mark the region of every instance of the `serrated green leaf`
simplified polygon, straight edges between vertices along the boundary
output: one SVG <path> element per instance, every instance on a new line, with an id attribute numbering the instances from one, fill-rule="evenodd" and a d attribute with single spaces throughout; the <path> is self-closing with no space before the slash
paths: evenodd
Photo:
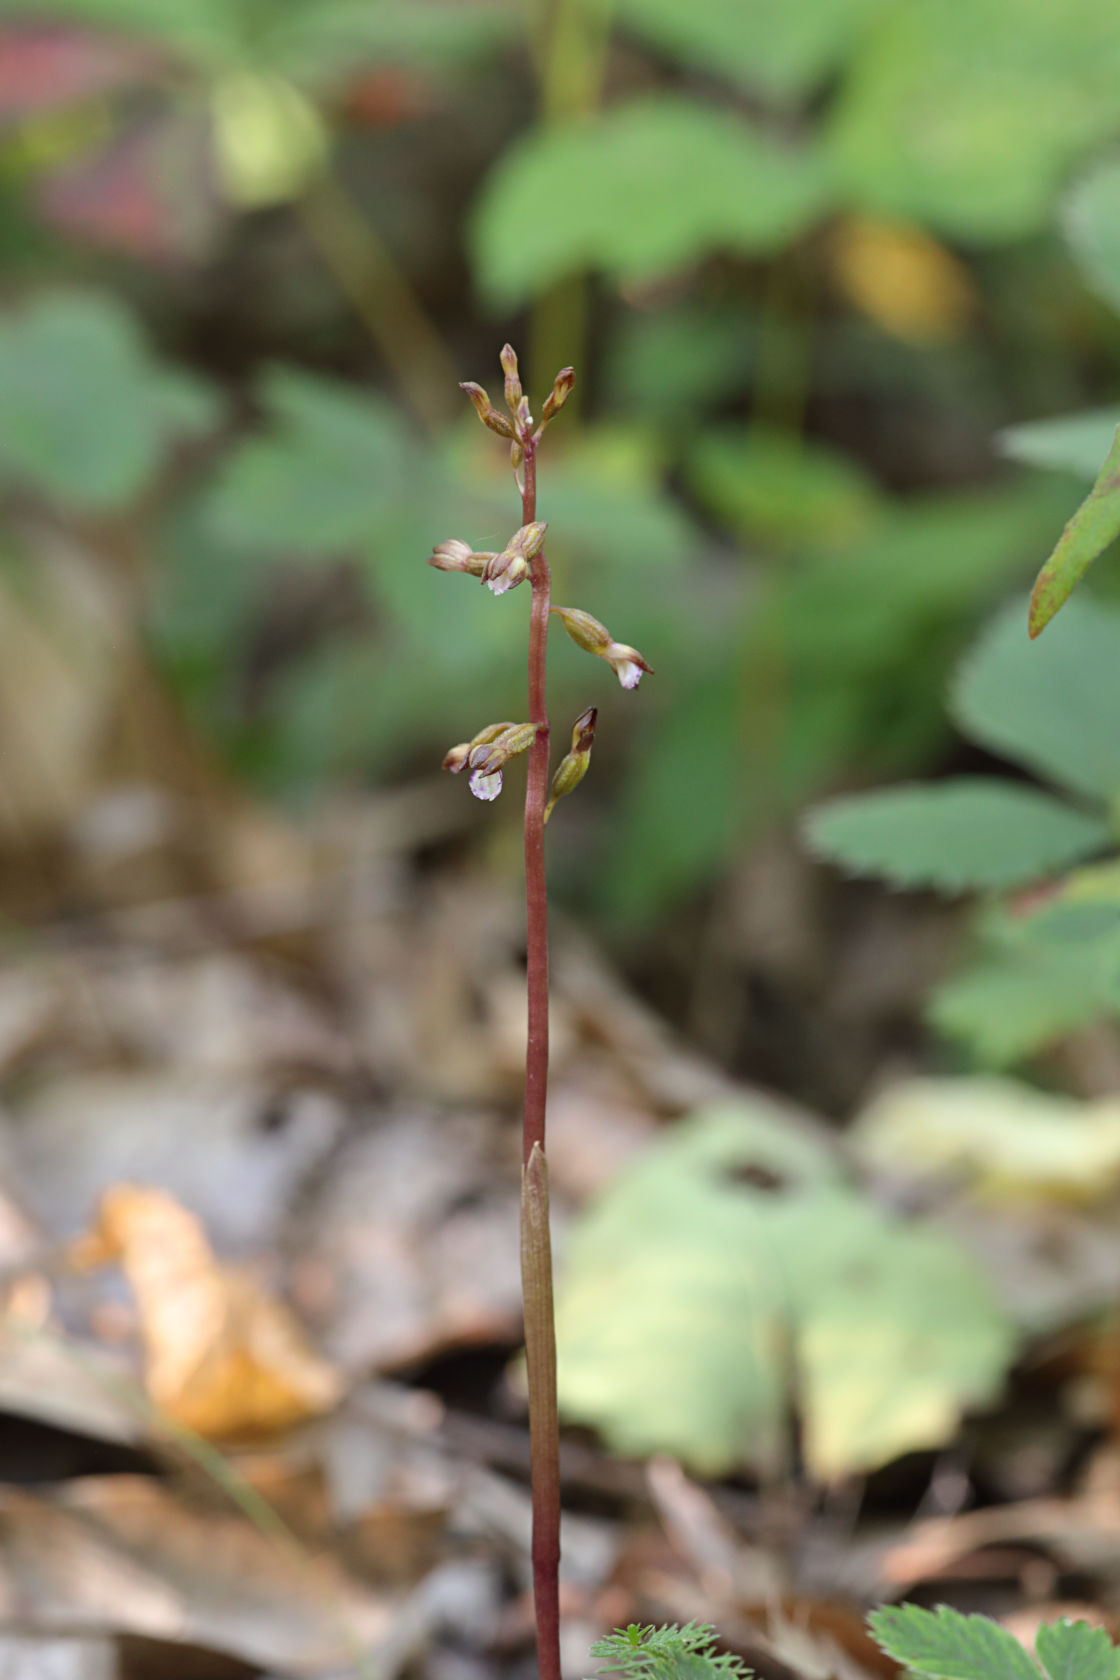
<path id="1" fill-rule="evenodd" d="M 175 438 L 194 435 L 215 423 L 220 405 L 202 382 L 166 368 L 151 354 L 131 316 L 114 299 L 92 291 L 43 295 L 26 308 L 0 315 L 0 475 L 79 511 L 101 512 L 128 503 L 146 487 Z"/>
<path id="2" fill-rule="evenodd" d="M 811 1472 L 824 1480 L 877 1465 L 904 1451 L 933 1445 L 951 1435 L 962 1405 L 990 1398 L 1013 1351 L 1013 1334 L 972 1263 L 937 1231 L 895 1221 L 839 1183 L 826 1150 L 813 1151 L 783 1120 L 770 1122 L 763 1113 L 723 1111 L 681 1125 L 615 1185 L 574 1231 L 558 1285 L 560 1403 L 570 1417 L 593 1424 L 623 1453 L 671 1452 L 704 1473 L 719 1473 L 745 1460 L 766 1464 L 779 1448 L 793 1369 L 803 1410 L 803 1440 Z M 931 1303 L 916 1316 L 914 1301 Z"/>
<path id="3" fill-rule="evenodd" d="M 907 1604 L 883 1608 L 870 1614 L 869 1625 L 876 1640 L 889 1655 L 911 1671 L 930 1680 L 1038 1680 L 1038 1672 L 1026 1651 L 1008 1631 L 986 1617 L 962 1614 L 942 1605 L 932 1612 Z"/>
<path id="4" fill-rule="evenodd" d="M 950 688 L 950 712 L 961 730 L 985 746 L 1082 795 L 1109 800 L 1120 790 L 1120 732 L 1115 724 L 1120 712 L 1120 609 L 1093 599 L 1079 597 L 1070 604 L 1042 641 L 1032 644 L 1025 635 L 1022 606 L 1014 601 L 991 622 L 959 667 Z"/>
<path id="5" fill-rule="evenodd" d="M 870 16 L 882 7 L 882 0 L 800 0 L 795 4 L 772 8 L 743 6 L 742 0 L 704 0 L 704 4 L 682 5 L 679 0 L 617 0 L 617 20 L 679 60 L 784 98 L 806 94 L 842 60 Z"/>
<path id="6" fill-rule="evenodd" d="M 1067 241 L 1089 282 L 1105 300 L 1120 309 L 1120 158 L 1114 155 L 1095 164 L 1076 181 L 1067 195 L 1063 207 L 1063 220 Z"/>
<path id="7" fill-rule="evenodd" d="M 713 251 L 726 250 L 756 256 L 777 250 L 807 228 L 826 204 L 827 180 L 817 155 L 766 139 L 743 118 L 678 96 L 632 101 L 594 118 L 536 131 L 509 149 L 486 184 L 474 218 L 472 244 L 479 283 L 497 306 L 515 306 L 564 276 L 590 268 L 633 282 L 673 273 Z"/>
<path id="8" fill-rule="evenodd" d="M 1044 1623 L 1038 1629 L 1035 1645 L 1036 1652 L 1050 1680 L 1117 1680 L 1120 1675 L 1120 1651 L 1113 1643 L 1105 1629 L 1084 1622 L 1063 1619 L 1055 1623 Z"/>
<path id="9" fill-rule="evenodd" d="M 968 1044 L 978 1061 L 992 1067 L 1008 1066 L 1062 1038 L 1067 1033 L 1092 1024 L 1112 1012 L 1106 976 L 1099 951 L 1083 942 L 1073 945 L 1019 940 L 998 949 L 935 990 L 928 1011 L 931 1024 L 946 1037 Z"/>
<path id="10" fill-rule="evenodd" d="M 1090 565 L 1113 541 L 1120 532 L 1120 427 L 1117 427 L 1111 447 L 1089 495 L 1067 524 L 1057 544 L 1039 574 L 1032 593 L 1029 618 L 1030 635 L 1035 638 L 1046 627 L 1065 602 Z"/>
<path id="11" fill-rule="evenodd" d="M 975 778 L 901 787 L 833 801 L 815 809 L 806 820 L 805 833 L 814 850 L 856 875 L 882 875 L 897 887 L 929 887 L 953 893 L 977 889 L 1002 889 L 1040 879 L 1099 850 L 1108 841 L 1108 826 L 1037 790 L 1007 782 Z"/>
<path id="12" fill-rule="evenodd" d="M 1092 482 L 1098 474 L 1116 433 L 1118 418 L 1115 407 L 1026 423 L 1004 429 L 997 438 L 1001 451 L 1010 458 L 1029 465 L 1071 472 Z"/>

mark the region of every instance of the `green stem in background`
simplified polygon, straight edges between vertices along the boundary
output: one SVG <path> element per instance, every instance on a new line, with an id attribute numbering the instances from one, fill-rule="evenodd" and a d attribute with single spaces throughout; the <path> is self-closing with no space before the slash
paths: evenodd
<path id="1" fill-rule="evenodd" d="M 540 122 L 544 128 L 593 112 L 601 101 L 609 50 L 612 0 L 552 0 L 543 10 L 535 56 L 540 84 Z M 539 387 L 546 383 L 546 370 L 565 364 L 579 364 L 585 348 L 589 309 L 589 282 L 587 276 L 579 273 L 557 283 L 534 300 L 530 324 L 530 372 Z M 577 391 L 572 408 L 580 401 Z"/>
<path id="2" fill-rule="evenodd" d="M 529 752 L 524 828 L 526 899 L 528 1016 L 524 1104 L 521 1233 L 522 1277 L 531 1446 L 532 1568 L 540 1680 L 560 1680 L 559 1615 L 560 1490 L 555 1331 L 549 1229 L 547 1166 L 544 1153 L 549 1049 L 547 894 L 544 853 L 544 812 L 549 790 L 549 724 L 546 700 L 546 664 L 551 582 L 543 548 L 531 561 L 531 599 L 528 664 L 530 721 L 539 729 Z M 536 516 L 536 439 L 523 432 L 524 462 L 522 525 L 532 524 Z"/>
<path id="3" fill-rule="evenodd" d="M 438 433 L 455 412 L 448 394 L 456 389 L 457 375 L 446 347 L 413 291 L 366 215 L 333 175 L 319 173 L 297 204 L 299 215 L 324 261 L 361 320 L 383 359 L 392 371 L 412 412 L 429 432 Z"/>

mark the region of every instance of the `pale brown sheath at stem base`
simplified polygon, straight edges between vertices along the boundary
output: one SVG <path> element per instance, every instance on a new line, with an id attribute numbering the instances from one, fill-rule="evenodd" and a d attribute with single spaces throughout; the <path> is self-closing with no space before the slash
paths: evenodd
<path id="1" fill-rule="evenodd" d="M 534 1144 L 522 1173 L 521 1220 L 521 1263 L 530 1425 L 534 1515 L 532 1560 L 541 1680 L 559 1680 L 559 1609 L 557 1583 L 560 1549 L 560 1507 L 556 1354 L 547 1161 L 539 1144 Z"/>

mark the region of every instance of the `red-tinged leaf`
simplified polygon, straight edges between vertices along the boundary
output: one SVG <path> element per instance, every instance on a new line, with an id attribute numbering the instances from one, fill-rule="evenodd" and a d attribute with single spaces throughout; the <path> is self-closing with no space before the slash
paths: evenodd
<path id="1" fill-rule="evenodd" d="M 1109 452 L 1089 495 L 1068 523 L 1053 552 L 1039 574 L 1032 593 L 1029 616 L 1029 634 L 1036 638 L 1065 602 L 1092 562 L 1120 533 L 1120 430 L 1118 426 Z"/>
<path id="2" fill-rule="evenodd" d="M 160 76 L 166 62 L 150 48 L 118 38 L 65 27 L 35 24 L 0 28 L 0 125 L 51 111 Z"/>
<path id="3" fill-rule="evenodd" d="M 155 263 L 176 263 L 200 257 L 212 236 L 221 213 L 215 186 L 207 126 L 201 114 L 194 117 L 162 116 L 124 131 L 106 146 L 53 172 L 39 184 L 39 207 L 46 220 L 71 237 Z"/>
<path id="4" fill-rule="evenodd" d="M 347 119 L 356 126 L 373 129 L 387 129 L 432 112 L 437 103 L 431 82 L 419 74 L 396 67 L 385 67 L 356 76 L 346 87 L 343 94 L 343 106 Z"/>

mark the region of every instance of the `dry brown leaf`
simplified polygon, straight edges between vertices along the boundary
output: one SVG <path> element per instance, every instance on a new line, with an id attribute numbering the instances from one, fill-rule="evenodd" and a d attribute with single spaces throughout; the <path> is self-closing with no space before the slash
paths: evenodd
<path id="1" fill-rule="evenodd" d="M 104 1194 L 96 1229 L 74 1247 L 75 1264 L 90 1266 L 118 1260 L 136 1299 L 145 1354 L 145 1385 L 152 1402 L 176 1422 L 209 1439 L 253 1439 L 282 1430 L 329 1409 L 342 1394 L 338 1373 L 312 1350 L 291 1314 L 250 1275 L 219 1264 L 199 1220 L 165 1191 L 123 1183 Z"/>
<path id="2" fill-rule="evenodd" d="M 292 1293 L 331 1356 L 347 1371 L 392 1370 L 460 1346 L 515 1339 L 521 1330 L 515 1134 L 482 1115 L 415 1108 L 397 1113 L 372 1131 L 350 1139 L 308 1207 L 293 1240 Z"/>
<path id="3" fill-rule="evenodd" d="M 131 1633 L 228 1652 L 256 1665 L 285 1675 L 321 1672 L 352 1665 L 357 1651 L 385 1637 L 391 1625 L 390 1605 L 354 1582 L 331 1558 L 303 1554 L 255 1529 L 240 1513 L 198 1506 L 150 1477 L 114 1476 L 79 1479 L 41 1495 L 8 1488 L 0 1491 L 0 1621 L 38 1635 Z"/>

